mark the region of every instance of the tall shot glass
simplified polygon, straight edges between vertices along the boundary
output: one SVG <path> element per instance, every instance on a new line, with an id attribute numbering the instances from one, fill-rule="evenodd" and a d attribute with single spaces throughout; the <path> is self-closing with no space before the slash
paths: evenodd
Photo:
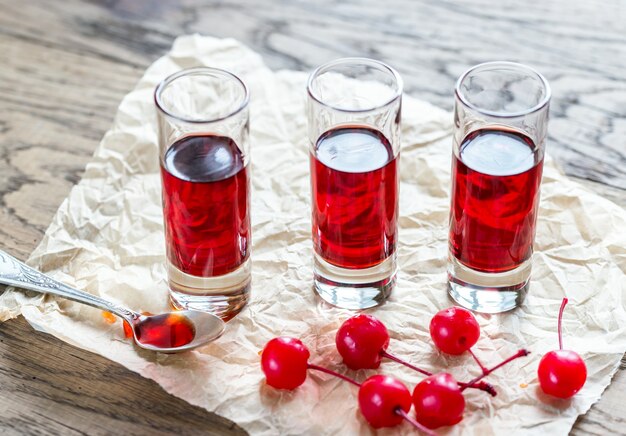
<path id="1" fill-rule="evenodd" d="M 364 58 L 346 58 L 331 62 L 317 68 L 309 77 L 307 106 L 312 194 L 312 235 L 314 250 L 314 289 L 322 299 L 333 305 L 350 309 L 363 309 L 382 304 L 389 295 L 395 283 L 398 204 L 398 160 L 400 149 L 400 116 L 402 89 L 402 80 L 396 71 L 381 62 Z"/>
<path id="2" fill-rule="evenodd" d="M 455 100 L 448 274 L 450 296 L 461 305 L 480 312 L 495 313 L 510 310 L 520 305 L 528 291 L 543 164 L 551 92 L 547 80 L 536 71 L 521 64 L 506 62 L 489 62 L 472 67 L 460 77 L 456 85 Z"/>
<path id="3" fill-rule="evenodd" d="M 213 68 L 200 67 L 181 71 L 170 76 L 157 86 L 154 97 L 157 109 L 163 209 L 167 258 L 167 271 L 171 302 L 175 307 L 209 311 L 227 320 L 237 314 L 245 305 L 249 297 L 250 283 L 250 245 L 251 241 L 249 187 L 249 132 L 248 91 L 244 83 L 230 72 Z"/>

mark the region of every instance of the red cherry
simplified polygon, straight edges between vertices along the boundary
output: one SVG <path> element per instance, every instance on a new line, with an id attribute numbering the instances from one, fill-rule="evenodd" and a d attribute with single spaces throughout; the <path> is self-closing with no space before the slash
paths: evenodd
<path id="1" fill-rule="evenodd" d="M 436 346 L 445 353 L 454 355 L 458 355 L 470 349 L 478 341 L 480 334 L 480 327 L 473 314 L 469 311 L 460 307 L 452 307 L 439 311 L 432 319 L 430 325 L 430 334 Z"/>
<path id="2" fill-rule="evenodd" d="M 556 350 L 545 354 L 539 363 L 538 376 L 541 388 L 545 393 L 560 398 L 569 398 L 576 394 L 583 386 L 586 383 L 587 371 L 585 363 L 582 359 L 576 352 L 568 350 Z"/>
<path id="3" fill-rule="evenodd" d="M 389 335 L 387 330 L 383 323 L 371 315 L 364 314 L 360 314 L 350 318 L 343 323 L 337 332 L 336 337 L 336 346 L 338 351 L 342 357 L 345 364 L 350 368 L 355 370 L 360 369 L 375 369 L 379 367 L 383 357 L 382 353 L 387 349 L 389 342 Z"/>
<path id="4" fill-rule="evenodd" d="M 416 385 L 413 394 L 413 403 L 415 408 L 416 420 L 427 428 L 434 429 L 443 426 L 448 426 L 456 424 L 462 420 L 465 406 L 465 400 L 458 383 L 452 375 L 447 373 L 439 373 L 426 378 Z"/>
<path id="5" fill-rule="evenodd" d="M 306 346 L 299 339 L 288 337 L 280 337 L 272 339 L 268 342 L 262 352 L 261 361 L 262 369 L 266 377 L 267 384 L 278 389 L 294 389 L 303 384 L 307 376 L 308 362 L 310 354 Z"/>
<path id="6" fill-rule="evenodd" d="M 559 311 L 558 320 L 558 328 L 559 350 L 552 351 L 543 356 L 539 364 L 538 371 L 538 377 L 541 388 L 547 394 L 560 398 L 569 398 L 576 394 L 585 384 L 587 376 L 587 369 L 584 361 L 576 352 L 569 350 L 563 350 L 562 329 L 562 318 L 564 309 L 568 302 L 568 298 L 564 298 Z"/>
<path id="7" fill-rule="evenodd" d="M 398 411 L 408 412 L 411 407 L 411 396 L 409 391 L 403 383 L 392 377 L 380 375 L 374 375 L 366 380 L 361 386 L 358 393 L 358 401 L 361 412 L 369 424 L 374 428 L 391 427 L 398 425 L 402 422 L 404 418 Z"/>

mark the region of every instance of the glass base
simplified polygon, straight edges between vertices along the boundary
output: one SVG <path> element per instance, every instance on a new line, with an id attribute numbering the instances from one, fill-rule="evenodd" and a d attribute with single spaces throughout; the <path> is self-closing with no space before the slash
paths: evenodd
<path id="1" fill-rule="evenodd" d="M 448 291 L 451 298 L 461 306 L 474 311 L 484 313 L 499 313 L 512 310 L 521 305 L 525 298 L 530 284 L 531 260 L 529 259 L 513 270 L 501 273 L 487 273 L 471 269 L 460 263 L 454 256 L 450 255 L 448 266 Z"/>
<path id="2" fill-rule="evenodd" d="M 206 277 L 193 276 L 185 273 L 168 262 L 168 283 L 170 291 L 170 302 L 175 309 L 189 309 L 203 311 L 212 313 L 227 321 L 239 313 L 246 305 L 250 297 L 251 279 L 251 262 L 249 258 L 235 270 L 222 276 Z"/>
<path id="3" fill-rule="evenodd" d="M 315 253 L 314 258 L 314 290 L 318 296 L 331 305 L 341 308 L 355 310 L 366 309 L 381 305 L 385 302 L 391 293 L 395 284 L 396 266 L 395 253 L 380 264 L 370 268 L 362 269 L 349 269 L 337 267 L 325 261 Z"/>

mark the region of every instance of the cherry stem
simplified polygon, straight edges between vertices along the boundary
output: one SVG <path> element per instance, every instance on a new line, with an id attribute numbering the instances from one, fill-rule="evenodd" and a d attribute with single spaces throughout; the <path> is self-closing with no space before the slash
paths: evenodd
<path id="1" fill-rule="evenodd" d="M 436 433 L 431 430 L 427 428 L 417 421 L 406 412 L 400 407 L 395 409 L 395 413 L 401 416 L 408 422 L 421 432 L 429 436 L 436 436 Z"/>
<path id="2" fill-rule="evenodd" d="M 472 382 L 468 383 L 462 382 L 457 381 L 457 383 L 462 389 L 471 388 L 480 390 L 484 391 L 494 397 L 497 396 L 497 392 L 492 384 L 482 381 L 472 383 Z"/>
<path id="3" fill-rule="evenodd" d="M 422 374 L 426 376 L 430 376 L 434 374 L 413 365 L 395 356 L 390 354 L 384 350 L 380 351 L 380 355 L 401 364 Z"/>
<path id="4" fill-rule="evenodd" d="M 309 363 L 307 365 L 308 369 L 319 371 L 328 374 L 332 375 L 352 384 L 360 388 L 361 384 L 352 379 L 348 377 L 331 370 L 320 366 Z"/>
<path id="5" fill-rule="evenodd" d="M 422 374 L 426 376 L 430 376 L 434 374 L 422 369 L 411 364 L 391 354 L 384 350 L 381 350 L 380 355 L 401 364 Z M 468 388 L 466 387 L 482 390 L 488 393 L 492 396 L 496 396 L 497 394 L 494 387 L 490 384 L 485 382 L 476 383 L 472 384 L 468 383 L 458 382 L 459 386 L 463 388 Z"/>
<path id="6" fill-rule="evenodd" d="M 468 351 L 479 366 L 481 369 L 483 374 L 484 374 L 488 371 L 487 369 L 482 363 L 471 349 L 468 350 Z"/>
<path id="7" fill-rule="evenodd" d="M 476 377 L 465 386 L 461 388 L 461 392 L 468 387 L 472 386 L 486 376 L 490 374 L 501 367 L 518 358 L 529 355 L 531 353 L 525 349 L 519 349 L 518 352 L 491 368 L 489 368 L 480 376 Z"/>
<path id="8" fill-rule="evenodd" d="M 562 320 L 564 309 L 568 302 L 568 298 L 563 298 L 560 308 L 558 318 L 558 331 L 559 349 L 563 351 L 562 330 Z"/>

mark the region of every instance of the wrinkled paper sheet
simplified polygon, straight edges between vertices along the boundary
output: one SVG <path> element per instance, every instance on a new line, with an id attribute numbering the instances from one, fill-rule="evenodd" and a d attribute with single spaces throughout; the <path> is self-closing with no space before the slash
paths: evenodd
<path id="1" fill-rule="evenodd" d="M 29 298 L 18 292 L 5 292 L 0 298 L 0 320 L 22 315 L 34 326 L 80 348 L 100 354 L 160 384 L 169 393 L 235 421 L 252 434 L 374 434 L 358 412 L 355 387 L 321 373 L 311 373 L 304 385 L 293 392 L 278 392 L 265 385 L 257 353 L 269 339 L 278 335 L 298 336 L 311 348 L 312 360 L 363 380 L 375 371 L 350 372 L 344 368 L 334 347 L 334 331 L 351 313 L 319 304 L 312 293 L 308 152 L 305 112 L 305 73 L 289 71 L 273 72 L 265 67 L 260 56 L 235 41 L 196 36 L 178 37 L 170 53 L 152 64 L 133 92 L 124 97 L 111 130 L 106 133 L 83 177 L 59 209 L 43 239 L 28 263 L 67 283 L 138 310 L 156 313 L 168 309 L 153 90 L 158 82 L 179 69 L 201 65 L 223 67 L 241 76 L 251 86 L 251 105 L 253 260 L 253 299 L 247 308 L 227 325 L 226 334 L 215 343 L 184 355 L 161 355 L 136 349 L 123 335 L 121 323 L 107 324 L 97 309 L 52 298 Z M 500 393 L 495 399 L 479 391 L 467 392 L 467 410 L 462 423 L 441 433 L 475 435 L 504 434 L 567 434 L 579 414 L 585 413 L 607 387 L 626 348 L 626 211 L 567 179 L 548 158 L 545 166 L 531 291 L 523 306 L 514 312 L 495 316 L 478 315 L 483 334 L 474 350 L 488 364 L 497 362 L 525 346 L 534 353 L 489 376 Z M 451 305 L 446 290 L 447 229 L 450 192 L 451 114 L 410 97 L 404 97 L 401 164 L 399 270 L 397 286 L 389 303 L 371 312 L 384 321 L 392 335 L 389 351 L 432 371 L 445 369 L 464 381 L 480 373 L 470 356 L 450 357 L 436 352 L 429 338 L 428 323 L 435 311 Z M 588 365 L 589 377 L 584 389 L 570 401 L 546 398 L 539 390 L 535 371 L 543 353 L 557 348 L 556 319 L 561 299 L 567 295 L 571 302 L 564 315 L 565 346 L 580 352 Z M 422 377 L 388 360 L 379 369 L 414 386 Z M 411 433 L 411 428 L 404 423 L 400 428 L 378 432 L 384 434 Z"/>

